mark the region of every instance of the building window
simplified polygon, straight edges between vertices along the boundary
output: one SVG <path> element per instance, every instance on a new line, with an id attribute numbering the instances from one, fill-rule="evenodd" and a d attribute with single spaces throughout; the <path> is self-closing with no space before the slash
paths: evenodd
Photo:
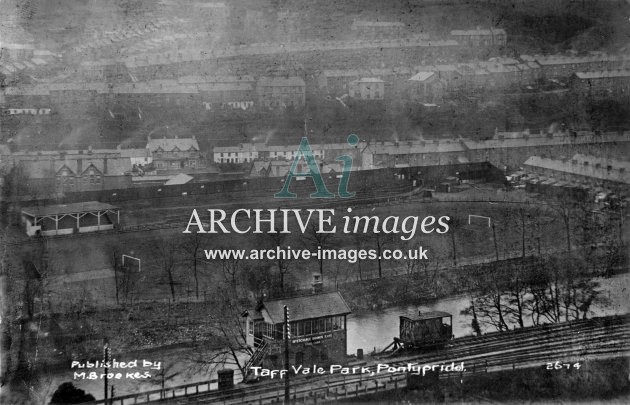
<path id="1" fill-rule="evenodd" d="M 263 336 L 268 337 L 266 338 L 274 339 L 275 325 L 273 324 L 268 323 L 264 323 L 263 334 Z"/>
<path id="2" fill-rule="evenodd" d="M 250 319 L 249 321 L 248 319 L 248 335 L 250 336 L 254 336 L 254 321 Z"/>

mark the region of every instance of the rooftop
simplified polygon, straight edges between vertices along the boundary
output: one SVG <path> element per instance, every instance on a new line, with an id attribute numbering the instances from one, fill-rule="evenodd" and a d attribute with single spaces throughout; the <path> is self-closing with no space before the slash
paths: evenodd
<path id="1" fill-rule="evenodd" d="M 537 156 L 531 156 L 524 164 L 524 166 L 534 167 L 572 174 L 580 176 L 592 178 L 604 181 L 608 181 L 627 184 L 630 184 L 630 174 L 624 166 L 620 167 L 615 167 L 611 165 L 598 165 L 595 161 L 577 162 L 573 159 L 568 161 L 550 159 Z M 610 170 L 607 169 L 610 166 Z"/>
<path id="2" fill-rule="evenodd" d="M 258 82 L 258 86 L 296 86 L 305 87 L 305 81 L 298 77 L 261 77 Z"/>
<path id="3" fill-rule="evenodd" d="M 416 81 L 421 82 L 426 80 L 430 78 L 434 75 L 434 72 L 419 72 L 413 76 L 408 80 L 412 81 Z"/>
<path id="4" fill-rule="evenodd" d="M 428 312 L 421 312 L 416 316 L 404 317 L 413 320 L 426 320 L 440 318 L 447 317 L 451 317 L 453 316 L 449 313 L 441 311 L 432 311 Z"/>
<path id="5" fill-rule="evenodd" d="M 83 213 L 96 211 L 113 210 L 119 209 L 112 205 L 95 201 L 89 201 L 87 202 L 65 204 L 28 207 L 22 209 L 22 213 L 33 217 L 37 217 L 53 215 L 62 215 Z"/>
<path id="6" fill-rule="evenodd" d="M 354 21 L 351 28 L 355 29 L 359 27 L 403 27 L 407 26 L 404 23 L 400 22 L 378 21 L 363 21 L 357 20 L 359 21 Z"/>
<path id="7" fill-rule="evenodd" d="M 575 75 L 580 79 L 586 80 L 591 79 L 613 78 L 622 77 L 630 77 L 630 70 L 624 69 L 626 70 L 614 70 L 600 71 L 580 72 L 576 72 Z"/>
<path id="8" fill-rule="evenodd" d="M 289 308 L 291 321 L 294 321 L 350 314 L 351 310 L 339 292 L 326 293 L 288 298 L 264 302 L 263 307 L 260 311 L 267 322 L 276 324 L 284 322 L 284 305 Z"/>
<path id="9" fill-rule="evenodd" d="M 506 34 L 505 30 L 501 29 L 486 29 L 476 28 L 478 29 L 464 30 L 452 30 L 450 35 L 457 36 L 480 35 L 489 35 Z"/>
<path id="10" fill-rule="evenodd" d="M 362 78 L 358 80 L 353 81 L 352 83 L 384 83 L 384 81 L 380 79 L 376 78 L 369 77 L 367 78 Z"/>
<path id="11" fill-rule="evenodd" d="M 193 150 L 198 151 L 200 150 L 198 142 L 195 138 L 160 138 L 158 139 L 148 139 L 146 148 L 151 150 L 151 152 L 154 152 L 161 148 L 164 151 L 172 151 L 176 149 L 182 151 L 186 151 Z"/>

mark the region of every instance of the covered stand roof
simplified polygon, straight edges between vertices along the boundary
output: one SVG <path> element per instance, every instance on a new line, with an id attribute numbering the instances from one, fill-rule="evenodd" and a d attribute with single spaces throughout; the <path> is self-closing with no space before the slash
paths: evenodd
<path id="1" fill-rule="evenodd" d="M 284 306 L 289 307 L 290 321 L 294 321 L 332 316 L 345 315 L 351 313 L 351 311 L 339 292 L 327 293 L 296 297 L 264 302 L 260 311 L 266 322 L 275 324 L 284 322 Z"/>
<path id="2" fill-rule="evenodd" d="M 75 214 L 98 211 L 112 210 L 116 210 L 119 208 L 112 205 L 95 201 L 90 201 L 86 202 L 65 204 L 29 207 L 23 208 L 21 212 L 32 217 L 38 217 L 56 215 L 62 215 Z"/>

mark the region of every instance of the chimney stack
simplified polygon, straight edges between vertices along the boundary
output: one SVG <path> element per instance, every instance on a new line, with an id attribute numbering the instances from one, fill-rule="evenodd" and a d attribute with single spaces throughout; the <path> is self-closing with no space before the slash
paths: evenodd
<path id="1" fill-rule="evenodd" d="M 322 277 L 320 273 L 313 273 L 312 286 L 312 288 L 313 294 L 317 294 L 322 292 L 323 288 L 323 282 Z"/>

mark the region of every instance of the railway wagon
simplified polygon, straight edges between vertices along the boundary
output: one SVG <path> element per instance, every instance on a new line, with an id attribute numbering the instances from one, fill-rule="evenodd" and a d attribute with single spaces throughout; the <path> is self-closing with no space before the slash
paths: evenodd
<path id="1" fill-rule="evenodd" d="M 442 346 L 453 337 L 452 330 L 452 315 L 446 312 L 436 311 L 420 313 L 416 316 L 412 317 L 404 316 L 400 316 L 399 344 L 405 349 L 412 348 L 428 348 Z"/>

